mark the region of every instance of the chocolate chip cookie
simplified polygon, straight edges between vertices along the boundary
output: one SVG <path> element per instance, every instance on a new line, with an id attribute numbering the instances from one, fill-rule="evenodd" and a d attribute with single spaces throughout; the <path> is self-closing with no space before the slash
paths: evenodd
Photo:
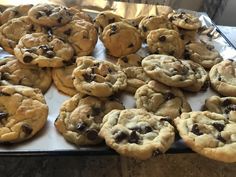
<path id="1" fill-rule="evenodd" d="M 24 5 L 20 5 L 7 8 L 5 11 L 3 11 L 0 19 L 2 24 L 6 23 L 10 20 L 14 18 L 17 18 L 22 16 L 26 16 L 28 15 L 28 11 L 34 6 L 31 4 L 26 4 Z"/>
<path id="2" fill-rule="evenodd" d="M 18 61 L 17 59 L 13 58 L 3 58 L 5 59 L 0 59 L 1 60 L 0 65 L 0 77 L 1 81 L 6 81 L 11 84 L 16 85 L 22 85 L 31 87 L 36 88 L 38 88 L 44 93 L 48 90 L 51 85 L 52 80 L 51 76 L 51 72 L 49 68 L 40 68 L 36 66 L 33 66 L 25 65 Z M 5 63 L 3 62 L 6 61 Z"/>
<path id="3" fill-rule="evenodd" d="M 222 58 L 219 53 L 215 48 L 214 50 L 214 46 L 206 44 L 207 43 L 197 42 L 191 42 L 185 46 L 184 58 L 186 59 L 190 59 L 197 63 L 198 63 L 204 67 L 204 68 L 209 69 L 214 65 L 222 61 Z"/>
<path id="4" fill-rule="evenodd" d="M 100 130 L 100 125 L 102 122 L 103 116 L 109 112 L 114 109 L 124 109 L 123 105 L 117 100 L 112 98 L 98 98 L 80 93 L 78 93 L 70 99 L 64 102 L 60 110 L 59 116 L 55 121 L 55 126 L 59 132 L 63 135 L 66 140 L 79 146 L 86 145 L 91 145 L 100 143 L 104 140 L 97 135 Z"/>
<path id="5" fill-rule="evenodd" d="M 10 20 L 6 23 L 1 26 L 0 29 L 0 43 L 3 48 L 3 49 L 12 54 L 14 54 L 14 49 L 21 37 L 27 34 L 38 32 L 43 32 L 44 30 L 42 27 L 32 22 L 29 17 L 25 16 L 24 17 L 16 18 Z"/>
<path id="6" fill-rule="evenodd" d="M 189 146 L 193 150 L 202 155 L 212 159 L 221 161 L 226 162 L 236 162 L 236 122 L 229 120 L 223 115 L 211 112 L 206 111 L 204 112 L 196 112 L 184 113 L 179 117 L 174 120 L 176 126 L 178 130 L 180 135 L 187 146 Z"/>
<path id="7" fill-rule="evenodd" d="M 61 27 L 54 28 L 52 33 L 61 38 L 71 44 L 74 49 L 77 56 L 83 56 L 91 54 L 95 47 L 97 40 L 97 32 L 95 27 L 90 23 L 86 21 L 82 20 L 74 20 L 69 23 Z"/>
<path id="8" fill-rule="evenodd" d="M 0 124 L 0 143 L 12 142 L 10 143 L 20 142 L 30 138 L 35 135 L 38 131 L 42 129 L 45 124 L 47 120 L 48 112 L 48 108 L 45 101 L 43 96 L 40 90 L 24 86 L 0 86 L 0 119 L 1 117 Z"/>
<path id="9" fill-rule="evenodd" d="M 198 17 L 194 16 L 193 14 L 182 12 L 175 12 L 177 11 L 174 12 L 169 14 L 168 17 L 169 19 L 172 23 L 180 28 L 186 29 L 189 30 L 195 30 L 201 27 L 201 22 Z"/>
<path id="10" fill-rule="evenodd" d="M 67 7 L 53 4 L 37 4 L 29 10 L 28 15 L 31 20 L 36 23 L 40 25 L 51 27 L 54 26 L 60 26 L 65 24 L 72 20 L 72 14 L 70 13 L 69 12 Z"/>
<path id="11" fill-rule="evenodd" d="M 126 109 L 124 110 L 114 110 L 109 113 L 103 118 L 103 123 L 99 135 L 105 139 L 106 144 L 116 151 L 122 155 L 144 160 L 156 155 L 161 154 L 168 150 L 174 141 L 174 135 L 175 137 L 174 128 L 165 117 L 161 116 L 157 116 L 142 109 Z"/>
<path id="12" fill-rule="evenodd" d="M 153 54 L 146 57 L 142 60 L 142 66 L 145 72 L 154 80 L 156 80 L 166 85 L 176 87 L 187 87 L 193 84 L 196 80 L 195 74 L 193 70 L 187 65 L 180 60 L 179 60 L 172 56 L 164 55 Z"/>
<path id="13" fill-rule="evenodd" d="M 79 57 L 77 60 L 77 66 L 73 72 L 74 81 L 73 82 L 76 89 L 80 92 L 90 95 L 100 97 L 107 97 L 120 90 L 124 89 L 127 85 L 127 78 L 124 72 L 121 71 L 119 67 L 114 64 L 107 61 L 99 60 L 97 60 L 93 57 L 89 56 L 85 56 L 83 57 Z"/>
<path id="14" fill-rule="evenodd" d="M 161 28 L 159 29 L 150 31 L 150 32 L 147 37 L 147 42 L 149 51 L 152 53 L 159 54 L 163 54 L 175 56 L 177 58 L 181 58 L 183 54 L 184 50 L 184 46 L 183 42 L 180 37 L 179 33 L 174 30 L 164 29 L 166 28 Z"/>
<path id="15" fill-rule="evenodd" d="M 126 18 L 122 19 L 122 21 L 129 24 L 138 29 L 139 27 L 139 25 L 142 20 L 145 16 L 139 16 L 135 18 L 131 18 L 127 19 Z"/>
<path id="16" fill-rule="evenodd" d="M 73 16 L 72 15 L 72 20 L 80 20 L 82 19 L 88 22 L 93 23 L 93 21 L 92 17 L 91 17 L 86 13 L 80 10 L 73 7 L 69 7 L 71 8 L 68 8 L 68 12 L 72 14 Z"/>
<path id="17" fill-rule="evenodd" d="M 132 67 L 137 66 L 135 67 L 140 67 L 141 65 L 142 59 L 143 59 L 140 55 L 136 54 L 129 54 L 129 55 L 118 58 L 117 63 L 116 63 L 119 67 L 123 68 Z"/>
<path id="18" fill-rule="evenodd" d="M 102 34 L 102 39 L 103 43 L 106 48 L 108 53 L 113 56 L 118 57 L 124 56 L 130 54 L 137 52 L 141 47 L 142 42 L 140 34 L 138 30 L 134 27 L 126 23 L 122 22 L 116 22 L 106 26 Z"/>
<path id="19" fill-rule="evenodd" d="M 158 15 L 160 16 L 147 16 L 144 18 L 142 20 L 139 25 L 139 29 L 141 33 L 141 35 L 143 39 L 147 39 L 147 37 L 150 32 L 150 31 L 155 30 L 161 28 L 171 29 L 174 30 L 178 31 L 177 27 L 170 22 L 169 22 L 167 17 L 163 15 Z"/>
<path id="20" fill-rule="evenodd" d="M 55 36 L 41 33 L 33 33 L 31 34 L 27 34 L 22 37 L 17 45 L 14 50 L 16 57 L 19 61 L 25 64 L 32 65 L 37 65 L 40 67 L 59 67 L 64 66 L 64 63 L 70 61 L 74 55 L 74 51 L 70 44 L 64 42 L 56 37 Z"/>
<path id="21" fill-rule="evenodd" d="M 208 111 L 214 112 L 219 114 L 223 114 L 230 120 L 236 122 L 236 97 L 226 97 L 212 96 L 208 98 L 205 101 L 204 109 Z"/>
<path id="22" fill-rule="evenodd" d="M 99 36 L 101 40 L 103 38 L 101 38 L 103 31 L 107 25 L 111 24 L 111 23 L 123 21 L 121 20 L 124 19 L 120 16 L 113 13 L 106 11 L 108 12 L 102 12 L 97 15 L 94 20 L 94 24 L 95 26 L 98 30 Z"/>
<path id="23" fill-rule="evenodd" d="M 135 96 L 136 104 L 137 108 L 143 108 L 148 111 L 160 116 L 166 116 L 172 119 L 174 119 L 178 116 L 183 112 L 190 112 L 191 108 L 185 97 L 181 90 L 174 88 L 166 86 L 165 85 L 155 81 L 151 81 L 137 89 Z"/>
<path id="24" fill-rule="evenodd" d="M 73 84 L 72 74 L 74 69 L 76 68 L 76 64 L 73 64 L 71 65 L 58 68 L 53 68 L 52 71 L 52 75 L 53 81 L 57 89 L 62 92 L 70 96 L 72 96 L 76 94 L 77 92 Z"/>
<path id="25" fill-rule="evenodd" d="M 208 72 L 199 64 L 189 60 L 182 60 L 183 63 L 187 65 L 188 65 L 189 69 L 190 67 L 194 73 L 196 80 L 193 84 L 187 87 L 185 87 L 182 89 L 193 92 L 206 91 L 210 85 L 210 81 L 209 79 Z"/>

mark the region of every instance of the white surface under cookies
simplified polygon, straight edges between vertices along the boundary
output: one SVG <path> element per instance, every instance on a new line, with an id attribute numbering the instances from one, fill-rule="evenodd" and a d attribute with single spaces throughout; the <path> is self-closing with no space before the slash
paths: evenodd
<path id="1" fill-rule="evenodd" d="M 58 115 L 60 107 L 65 100 L 69 99 L 69 97 L 57 91 L 57 90 L 53 84 L 44 96 L 49 107 L 49 111 L 48 120 L 46 125 L 36 136 L 29 140 L 25 142 L 19 144 L 9 145 L 0 145 L 0 154 L 23 153 L 38 153 L 53 154 L 56 152 L 78 152 L 80 151 L 85 152 L 94 149 L 94 151 L 98 153 L 104 151 L 108 151 L 104 144 L 95 147 L 89 146 L 89 149 L 85 149 L 88 147 L 78 147 L 68 142 L 59 134 L 54 126 L 54 122 Z M 225 39 L 221 36 L 216 39 L 210 40 L 212 39 L 206 36 L 201 36 L 201 39 L 215 46 L 225 60 L 229 58 L 236 60 L 236 50 L 229 46 Z M 205 101 L 208 97 L 216 94 L 210 87 L 206 92 L 192 93 L 184 92 L 193 110 L 200 110 Z M 99 39 L 93 54 L 94 58 L 103 59 L 107 58 L 104 46 Z M 131 108 L 135 107 L 134 99 L 132 95 L 123 94 L 121 98 L 126 108 Z M 203 23 L 203 25 L 211 25 L 210 19 L 204 14 L 199 13 L 200 19 Z M 144 45 L 138 52 L 143 57 L 147 55 L 146 49 L 148 48 Z M 180 140 L 174 144 L 172 149 L 182 148 L 182 141 Z M 2 50 L 0 50 L 0 57 L 7 56 L 8 54 Z M 106 60 L 108 60 L 112 62 L 116 62 L 116 60 L 112 60 L 111 58 Z"/>

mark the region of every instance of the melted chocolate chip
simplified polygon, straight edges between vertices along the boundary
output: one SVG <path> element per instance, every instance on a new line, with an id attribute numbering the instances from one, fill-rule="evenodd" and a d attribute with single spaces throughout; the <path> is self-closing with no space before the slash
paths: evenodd
<path id="1" fill-rule="evenodd" d="M 47 56 L 45 57 L 52 58 L 55 56 L 55 52 L 54 52 L 50 50 L 49 50 L 47 51 L 46 51 L 45 55 Z"/>
<path id="2" fill-rule="evenodd" d="M 193 134 L 194 132 L 194 134 L 199 136 L 203 134 L 201 131 L 200 133 L 200 131 L 197 124 L 193 124 L 191 131 Z"/>
<path id="3" fill-rule="evenodd" d="M 1 120 L 8 117 L 9 114 L 4 112 L 0 112 L 0 120 Z"/>
<path id="4" fill-rule="evenodd" d="M 152 131 L 152 128 L 149 126 L 143 126 L 139 127 L 140 126 L 131 128 L 131 130 L 138 132 L 141 134 L 145 134 Z"/>
<path id="5" fill-rule="evenodd" d="M 98 138 L 98 132 L 94 129 L 89 129 L 91 130 L 87 130 L 86 133 L 86 137 L 90 140 L 94 140 Z"/>
<path id="6" fill-rule="evenodd" d="M 147 32 L 148 31 L 147 27 L 143 26 L 142 27 L 143 32 Z"/>
<path id="7" fill-rule="evenodd" d="M 52 10 L 48 10 L 44 12 L 46 13 L 45 14 L 48 16 L 50 16 L 52 12 L 50 11 Z"/>
<path id="8" fill-rule="evenodd" d="M 220 123 L 215 122 L 212 124 L 215 129 L 220 132 L 224 130 L 225 125 Z"/>
<path id="9" fill-rule="evenodd" d="M 171 125 L 172 123 L 172 119 L 169 117 L 163 117 L 165 118 L 161 118 L 160 121 L 166 121 L 170 123 Z"/>
<path id="10" fill-rule="evenodd" d="M 222 81 L 222 80 L 221 76 L 218 76 L 218 81 Z"/>
<path id="11" fill-rule="evenodd" d="M 208 80 L 206 80 L 202 86 L 201 89 L 201 91 L 206 91 L 207 89 L 210 85 L 210 81 Z"/>
<path id="12" fill-rule="evenodd" d="M 166 41 L 166 36 L 163 35 L 159 37 L 158 40 L 162 42 Z"/>
<path id="13" fill-rule="evenodd" d="M 163 96 L 165 100 L 170 100 L 176 97 L 175 96 L 173 93 L 169 92 L 165 93 L 164 92 Z"/>
<path id="14" fill-rule="evenodd" d="M 63 18 L 61 17 L 60 16 L 57 20 L 58 23 L 61 23 Z"/>
<path id="15" fill-rule="evenodd" d="M 116 134 L 115 139 L 115 141 L 118 143 L 128 138 L 128 134 L 125 133 L 121 131 L 120 131 Z"/>
<path id="16" fill-rule="evenodd" d="M 126 63 L 128 63 L 128 59 L 125 55 L 125 57 L 123 57 L 120 59 Z"/>
<path id="17" fill-rule="evenodd" d="M 127 47 L 130 48 L 134 47 L 134 44 L 132 43 Z"/>
<path id="18" fill-rule="evenodd" d="M 191 20 L 188 18 L 187 17 L 184 21 L 186 22 L 184 23 L 191 23 Z"/>
<path id="19" fill-rule="evenodd" d="M 226 99 L 220 104 L 224 107 L 228 106 L 233 103 L 231 101 L 230 99 Z"/>
<path id="20" fill-rule="evenodd" d="M 82 75 L 84 77 L 85 81 L 90 82 L 92 82 L 95 78 L 96 76 L 91 74 L 85 73 Z"/>
<path id="21" fill-rule="evenodd" d="M 90 115 L 95 116 L 96 116 L 100 114 L 101 113 L 101 109 L 97 107 L 92 107 L 92 114 Z"/>
<path id="22" fill-rule="evenodd" d="M 10 96 L 12 95 L 4 92 L 2 92 L 0 91 L 0 96 Z"/>
<path id="23" fill-rule="evenodd" d="M 115 22 L 115 18 L 111 18 L 113 19 L 108 19 L 108 23 L 110 24 Z"/>
<path id="24" fill-rule="evenodd" d="M 117 28 L 117 26 L 115 25 L 111 25 L 111 31 L 109 35 L 111 36 L 112 35 L 116 34 Z"/>
<path id="25" fill-rule="evenodd" d="M 157 148 L 154 152 L 153 150 L 152 156 L 155 157 L 163 153 L 158 149 Z"/>
<path id="26" fill-rule="evenodd" d="M 236 105 L 230 105 L 226 107 L 224 111 L 227 115 L 230 111 L 236 111 Z"/>
<path id="27" fill-rule="evenodd" d="M 218 140 L 224 143 L 226 143 L 226 140 L 219 134 L 217 137 Z"/>
<path id="28" fill-rule="evenodd" d="M 63 33 L 69 36 L 71 34 L 72 30 L 73 29 L 69 29 L 63 32 Z"/>
<path id="29" fill-rule="evenodd" d="M 139 136 L 137 134 L 135 130 L 133 130 L 130 135 L 129 138 L 128 142 L 130 143 L 134 143 L 138 144 L 139 140 Z"/>
<path id="30" fill-rule="evenodd" d="M 28 136 L 32 133 L 33 129 L 30 127 L 31 126 L 27 124 L 23 124 L 21 127 L 22 131 L 24 132 L 26 136 Z"/>
<path id="31" fill-rule="evenodd" d="M 30 55 L 26 55 L 23 57 L 23 61 L 26 63 L 30 63 L 33 59 L 34 58 Z"/>
<path id="32" fill-rule="evenodd" d="M 174 21 L 175 19 L 172 15 L 169 19 L 170 22 Z"/>
<path id="33" fill-rule="evenodd" d="M 87 126 L 87 124 L 83 122 L 79 122 L 76 126 L 76 130 L 80 132 L 85 130 Z"/>

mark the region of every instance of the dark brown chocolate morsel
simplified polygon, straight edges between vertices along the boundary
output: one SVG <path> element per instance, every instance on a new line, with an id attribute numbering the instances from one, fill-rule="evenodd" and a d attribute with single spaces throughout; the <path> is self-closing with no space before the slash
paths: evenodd
<path id="1" fill-rule="evenodd" d="M 47 51 L 46 51 L 45 55 L 47 56 L 45 57 L 52 58 L 55 56 L 55 52 L 50 50 L 49 50 Z"/>
<path id="2" fill-rule="evenodd" d="M 115 138 L 115 142 L 119 143 L 120 142 L 128 138 L 128 134 L 123 132 L 124 131 L 118 131 L 120 132 L 116 133 Z"/>
<path id="3" fill-rule="evenodd" d="M 70 29 L 68 29 L 65 31 L 63 33 L 69 36 L 71 34 L 72 30 L 73 29 L 68 28 Z"/>
<path id="4" fill-rule="evenodd" d="M 129 44 L 128 48 L 130 48 L 134 47 L 134 44 L 132 43 L 130 44 Z"/>
<path id="5" fill-rule="evenodd" d="M 26 55 L 23 57 L 23 61 L 26 63 L 30 63 L 33 59 L 34 58 L 30 55 Z"/>
<path id="6" fill-rule="evenodd" d="M 170 123 L 171 125 L 172 123 L 172 119 L 169 117 L 163 117 L 165 118 L 161 118 L 160 121 L 166 121 Z"/>
<path id="7" fill-rule="evenodd" d="M 226 99 L 220 104 L 224 107 L 228 106 L 233 103 L 231 101 L 230 99 Z"/>
<path id="8" fill-rule="evenodd" d="M 38 11 L 38 13 L 36 15 L 36 19 L 37 19 L 43 16 L 43 12 L 42 11 Z"/>
<path id="9" fill-rule="evenodd" d="M 61 23 L 63 18 L 61 17 L 60 16 L 57 20 L 58 23 Z"/>
<path id="10" fill-rule="evenodd" d="M 92 82 L 95 78 L 96 76 L 92 74 L 84 73 L 82 76 L 84 77 L 85 81 L 90 82 Z"/>
<path id="11" fill-rule="evenodd" d="M 96 116 L 100 114 L 101 113 L 101 109 L 97 107 L 92 107 L 92 114 L 90 115 L 95 116 Z"/>
<path id="12" fill-rule="evenodd" d="M 117 28 L 117 26 L 113 24 L 111 26 L 111 31 L 109 35 L 111 36 L 112 35 L 116 34 Z"/>
<path id="13" fill-rule="evenodd" d="M 190 59 L 191 56 L 188 50 L 185 50 L 184 53 L 184 59 L 188 59 L 186 60 Z"/>
<path id="14" fill-rule="evenodd" d="M 174 21 L 175 19 L 172 15 L 169 19 L 170 22 Z"/>
<path id="15" fill-rule="evenodd" d="M 87 124 L 83 122 L 79 122 L 76 126 L 76 130 L 80 132 L 85 130 L 87 126 Z"/>
<path id="16" fill-rule="evenodd" d="M 0 96 L 11 96 L 11 94 L 0 91 Z"/>
<path id="17" fill-rule="evenodd" d="M 191 20 L 188 18 L 187 17 L 184 21 L 187 23 L 191 23 Z"/>
<path id="18" fill-rule="evenodd" d="M 163 154 L 159 149 L 155 149 L 157 150 L 153 151 L 152 156 L 155 157 L 161 154 Z"/>
<path id="19" fill-rule="evenodd" d="M 220 132 L 224 130 L 225 125 L 220 123 L 215 122 L 212 124 L 214 128 Z"/>
<path id="20" fill-rule="evenodd" d="M 142 27 L 143 32 L 147 32 L 148 31 L 147 27 L 143 26 Z"/>
<path id="21" fill-rule="evenodd" d="M 108 23 L 110 24 L 115 22 L 115 18 L 110 18 L 112 19 L 108 19 Z"/>
<path id="22" fill-rule="evenodd" d="M 89 140 L 94 140 L 98 138 L 98 134 L 97 130 L 93 129 L 88 130 L 86 131 L 86 135 Z"/>
<path id="23" fill-rule="evenodd" d="M 193 124 L 191 131 L 193 133 L 198 136 L 202 135 L 204 133 L 200 132 L 200 131 L 197 124 Z"/>
<path id="24" fill-rule="evenodd" d="M 32 133 L 33 129 L 30 127 L 31 126 L 27 124 L 23 124 L 21 127 L 22 131 L 24 132 L 26 136 L 28 136 Z"/>
<path id="25" fill-rule="evenodd" d="M 227 115 L 230 111 L 236 111 L 236 105 L 230 105 L 226 107 L 224 111 Z"/>
<path id="26" fill-rule="evenodd" d="M 226 140 L 219 134 L 217 137 L 218 140 L 224 143 L 226 143 Z"/>
<path id="27" fill-rule="evenodd" d="M 166 41 L 166 36 L 163 35 L 159 37 L 158 40 L 162 42 Z"/>
<path id="28" fill-rule="evenodd" d="M 210 81 L 208 80 L 206 80 L 202 86 L 201 89 L 201 91 L 206 91 L 207 89 L 210 85 Z"/>
<path id="29" fill-rule="evenodd" d="M 120 59 L 126 63 L 128 63 L 128 59 L 125 55 L 125 57 L 123 57 Z"/>
<path id="30" fill-rule="evenodd" d="M 133 130 L 130 135 L 129 138 L 128 142 L 130 143 L 134 143 L 138 144 L 139 140 L 139 136 L 137 134 L 135 130 Z"/>
<path id="31" fill-rule="evenodd" d="M 175 52 L 176 51 L 172 50 L 168 52 L 168 54 L 173 56 L 175 53 Z"/>
<path id="32" fill-rule="evenodd" d="M 4 112 L 0 112 L 0 120 L 1 120 L 8 117 L 9 114 Z"/>
<path id="33" fill-rule="evenodd" d="M 173 93 L 169 92 L 165 93 L 163 93 L 163 96 L 165 100 L 170 100 L 175 98 L 175 95 Z"/>

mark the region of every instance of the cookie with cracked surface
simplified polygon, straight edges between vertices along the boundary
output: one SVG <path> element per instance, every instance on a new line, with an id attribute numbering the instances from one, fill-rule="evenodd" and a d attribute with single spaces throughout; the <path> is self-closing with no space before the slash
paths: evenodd
<path id="1" fill-rule="evenodd" d="M 102 41 L 101 35 L 102 36 L 103 31 L 105 28 L 107 26 L 112 23 L 117 22 L 118 22 L 122 21 L 123 17 L 120 16 L 113 13 L 106 11 L 108 12 L 102 12 L 97 15 L 94 20 L 94 24 L 95 26 L 98 30 L 99 36 Z"/>
<path id="2" fill-rule="evenodd" d="M 106 144 L 116 151 L 122 155 L 144 160 L 156 155 L 161 154 L 168 150 L 174 141 L 175 131 L 174 133 L 174 128 L 166 119 L 166 117 L 161 116 L 157 116 L 153 114 L 142 109 L 126 109 L 124 110 L 114 110 L 104 116 L 102 126 L 99 135 L 105 139 Z"/>
<path id="3" fill-rule="evenodd" d="M 171 117 L 169 118 L 174 119 L 177 117 L 183 112 L 190 112 L 191 108 L 185 97 L 181 90 L 177 89 L 178 88 L 169 87 L 165 85 L 155 81 L 151 81 L 137 89 L 135 93 L 135 97 L 136 103 L 137 108 L 143 108 L 149 112 L 151 112 L 155 114 L 155 115 Z"/>
<path id="4" fill-rule="evenodd" d="M 178 32 L 178 31 L 177 27 L 170 22 L 169 21 L 167 17 L 163 15 L 158 15 L 160 16 L 147 16 L 144 18 L 142 20 L 139 25 L 139 29 L 141 33 L 141 35 L 143 39 L 147 39 L 147 37 L 150 32 L 150 31 L 155 30 L 161 28 L 163 28 L 175 30 Z"/>
<path id="5" fill-rule="evenodd" d="M 1 81 L 5 81 L 11 84 L 16 85 L 21 85 L 35 88 L 39 88 L 44 94 L 48 90 L 51 85 L 52 80 L 51 75 L 51 70 L 48 68 L 40 68 L 36 66 L 32 65 L 33 66 L 25 65 L 23 64 L 16 59 L 14 58 L 3 58 L 5 59 L 1 59 L 0 66 L 0 77 Z"/>
<path id="6" fill-rule="evenodd" d="M 188 68 L 191 68 L 193 70 L 196 80 L 193 84 L 187 87 L 182 88 L 187 91 L 193 92 L 206 91 L 210 85 L 210 81 L 209 79 L 208 72 L 199 64 L 189 60 L 183 60 L 181 61 L 190 67 Z"/>
<path id="7" fill-rule="evenodd" d="M 77 56 L 83 56 L 91 54 L 94 49 L 97 42 L 97 32 L 95 27 L 90 23 L 84 20 L 74 20 L 63 26 L 59 27 L 53 29 L 53 34 L 60 37 L 61 38 L 71 44 L 74 49 Z"/>
<path id="8" fill-rule="evenodd" d="M 234 97 L 226 97 L 212 96 L 208 98 L 205 101 L 204 109 L 208 111 L 214 112 L 219 114 L 223 114 L 230 120 L 236 122 L 236 98 Z"/>
<path id="9" fill-rule="evenodd" d="M 232 60 L 225 60 L 217 64 L 212 67 L 209 73 L 210 80 L 212 88 L 222 95 L 227 96 L 236 96 L 236 61 Z"/>
<path id="10" fill-rule="evenodd" d="M 53 4 L 37 4 L 30 9 L 28 13 L 29 18 L 34 22 L 40 25 L 51 27 L 54 26 L 60 26 L 65 24 L 72 20 L 72 14 L 70 13 L 69 12 L 67 7 Z"/>
<path id="11" fill-rule="evenodd" d="M 76 64 L 73 64 L 71 65 L 58 68 L 53 68 L 52 71 L 52 75 L 53 81 L 57 89 L 62 92 L 70 96 L 72 96 L 79 92 L 75 89 L 75 88 L 73 84 L 72 74 L 74 69 L 76 68 Z"/>
<path id="12" fill-rule="evenodd" d="M 7 8 L 6 10 L 2 12 L 1 18 L 1 22 L 2 24 L 6 23 L 10 20 L 14 18 L 18 18 L 22 16 L 26 16 L 28 15 L 28 11 L 34 6 L 31 4 L 27 4 L 23 5 L 20 5 Z"/>
<path id="13" fill-rule="evenodd" d="M 15 53 L 17 59 L 21 62 L 28 65 L 37 65 L 40 67 L 59 67 L 64 66 L 64 62 L 69 62 L 72 58 L 74 54 L 74 51 L 71 45 L 68 44 L 59 39 L 55 36 L 41 33 L 33 33 L 31 34 L 27 34 L 22 37 L 17 45 L 14 49 L 14 53 Z"/>
<path id="14" fill-rule="evenodd" d="M 156 80 L 166 85 L 176 87 L 187 87 L 191 85 L 195 82 L 196 82 L 196 77 L 194 71 L 187 65 L 180 60 L 179 60 L 172 56 L 164 55 L 160 55 L 155 54 L 145 57 L 142 61 L 142 66 L 145 72 L 154 80 Z"/>
<path id="15" fill-rule="evenodd" d="M 14 49 L 21 37 L 27 34 L 39 32 L 43 32 L 44 31 L 43 27 L 40 26 L 32 22 L 29 17 L 25 16 L 24 17 L 16 18 L 10 20 L 6 23 L 1 26 L 0 29 L 0 43 L 3 48 L 3 49 L 12 54 L 14 54 Z"/>
<path id="16" fill-rule="evenodd" d="M 195 62 L 198 63 L 204 67 L 204 68 L 209 69 L 216 64 L 222 61 L 223 60 L 220 54 L 214 47 L 214 46 L 201 42 L 191 42 L 185 46 L 184 57 L 186 59 L 190 59 Z"/>
<path id="17" fill-rule="evenodd" d="M 0 126 L 0 143 L 10 142 L 11 143 L 20 142 L 29 139 L 42 129 L 45 124 L 47 120 L 48 112 L 48 106 L 47 106 L 41 91 L 38 89 L 34 89 L 29 87 L 23 86 L 0 86 L 0 119 L 1 117 Z"/>
<path id="18" fill-rule="evenodd" d="M 78 91 L 89 95 L 100 97 L 107 97 L 123 89 L 127 86 L 127 78 L 124 72 L 120 70 L 120 68 L 114 64 L 107 61 L 100 60 L 96 60 L 94 57 L 90 56 L 83 56 L 85 57 L 81 57 L 77 58 L 77 66 L 74 70 L 72 75 L 74 78 L 73 84 Z"/>
<path id="19" fill-rule="evenodd" d="M 134 27 L 126 23 L 122 22 L 116 22 L 106 26 L 102 34 L 102 39 L 103 43 L 107 50 L 110 55 L 117 57 L 119 57 L 134 53 L 138 51 L 141 47 L 142 42 L 140 34 L 138 30 Z"/>
<path id="20" fill-rule="evenodd" d="M 215 113 L 206 111 L 205 112 L 195 111 L 197 112 L 182 113 L 180 117 L 176 118 L 174 121 L 179 133 L 186 145 L 196 152 L 202 155 L 212 159 L 221 161 L 226 162 L 236 162 L 236 122 L 229 120 L 224 116 L 220 114 Z"/>
<path id="21" fill-rule="evenodd" d="M 147 37 L 147 42 L 149 51 L 152 53 L 158 54 L 162 54 L 171 55 L 177 58 L 181 58 L 183 54 L 184 50 L 184 45 L 182 40 L 180 37 L 179 33 L 174 30 L 164 29 L 166 28 L 161 28 L 159 29 L 150 31 L 150 32 Z"/>
<path id="22" fill-rule="evenodd" d="M 60 107 L 60 112 L 58 117 L 55 121 L 55 126 L 59 132 L 63 135 L 66 140 L 79 146 L 84 145 L 91 145 L 100 143 L 104 140 L 97 135 L 100 130 L 100 126 L 102 122 L 103 116 L 109 112 L 114 109 L 124 109 L 124 106 L 117 100 L 112 98 L 99 98 L 91 96 L 86 95 L 81 93 L 78 93 L 68 100 L 64 102 L 61 108 Z"/>
<path id="23" fill-rule="evenodd" d="M 198 17 L 192 14 L 183 12 L 172 12 L 174 13 L 170 13 L 168 16 L 169 21 L 173 22 L 172 23 L 180 28 L 186 29 L 189 30 L 196 30 L 201 27 L 201 22 Z"/>

